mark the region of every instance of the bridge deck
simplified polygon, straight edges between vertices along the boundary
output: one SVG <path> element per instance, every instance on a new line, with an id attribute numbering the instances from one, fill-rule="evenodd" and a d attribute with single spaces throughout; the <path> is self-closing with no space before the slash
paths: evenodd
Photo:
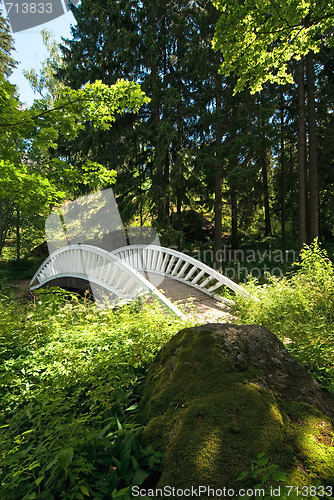
<path id="1" fill-rule="evenodd" d="M 164 278 L 163 282 L 159 285 L 159 289 L 163 292 L 166 297 L 182 309 L 189 318 L 197 320 L 201 322 L 232 322 L 234 318 L 230 312 L 230 307 L 216 300 L 205 293 L 171 278 Z"/>

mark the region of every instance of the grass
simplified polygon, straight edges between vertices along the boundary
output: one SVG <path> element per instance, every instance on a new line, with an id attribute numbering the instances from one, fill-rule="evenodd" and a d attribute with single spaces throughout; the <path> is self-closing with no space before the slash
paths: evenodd
<path id="1" fill-rule="evenodd" d="M 154 304 L 137 303 L 107 311 L 100 311 L 88 301 L 57 289 L 39 294 L 39 300 L 31 303 L 20 302 L 2 293 L 0 301 L 0 499 L 81 499 L 89 496 L 95 500 L 109 498 L 129 498 L 128 486 L 142 483 L 157 466 L 160 457 L 151 449 L 142 448 L 140 442 L 141 429 L 136 423 L 136 405 L 146 368 L 161 346 L 185 324 L 164 313 Z"/>

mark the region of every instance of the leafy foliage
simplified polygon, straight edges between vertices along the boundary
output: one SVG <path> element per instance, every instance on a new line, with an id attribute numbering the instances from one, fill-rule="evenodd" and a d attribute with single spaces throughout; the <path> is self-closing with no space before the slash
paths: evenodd
<path id="1" fill-rule="evenodd" d="M 332 2 L 321 1 L 313 2 L 309 0 L 304 1 L 292 0 L 265 0 L 240 2 L 236 0 L 214 0 L 214 4 L 222 13 L 216 28 L 213 47 L 223 53 L 224 59 L 221 68 L 222 72 L 228 76 L 233 71 L 238 79 L 235 91 L 241 90 L 249 84 L 252 92 L 260 91 L 266 81 L 282 84 L 293 81 L 292 75 L 288 70 L 288 64 L 291 59 L 298 60 L 310 51 L 318 52 L 322 42 L 331 43 L 330 34 L 334 16 L 334 11 Z"/>
<path id="2" fill-rule="evenodd" d="M 172 319 L 153 305 L 138 303 L 100 312 L 88 301 L 55 289 L 52 293 L 40 290 L 39 300 L 28 304 L 19 303 L 1 295 L 0 342 L 1 374 L 0 403 L 0 498 L 27 499 L 80 499 L 89 496 L 97 500 L 107 498 L 129 498 L 128 486 L 140 484 L 158 465 L 161 457 L 151 448 L 143 448 L 140 443 L 141 428 L 135 423 L 136 403 L 146 366 L 158 350 L 181 326 L 180 321 Z"/>
<path id="3" fill-rule="evenodd" d="M 62 86 L 61 82 L 56 77 L 57 69 L 62 66 L 62 61 L 57 43 L 54 35 L 45 29 L 44 28 L 41 32 L 43 43 L 48 52 L 48 56 L 46 60 L 41 63 L 41 68 L 38 74 L 37 69 L 23 70 L 23 74 L 28 81 L 32 89 L 48 102 L 50 106 L 59 98 L 59 91 Z"/>
<path id="4" fill-rule="evenodd" d="M 270 491 L 270 486 L 272 486 L 273 482 L 279 482 L 286 481 L 286 474 L 278 469 L 278 466 L 270 463 L 268 458 L 264 452 L 262 452 L 257 454 L 257 459 L 251 461 L 250 469 L 249 471 L 245 471 L 238 477 L 237 481 L 243 481 L 245 478 L 250 477 L 254 480 L 254 489 L 262 489 L 265 491 L 264 500 L 268 500 L 271 498 Z M 246 495 L 239 497 L 248 500 L 254 496 L 252 495 Z"/>
<path id="5" fill-rule="evenodd" d="M 54 206 L 65 197 L 70 198 L 108 186 L 115 182 L 115 172 L 89 159 L 81 162 L 80 168 L 73 168 L 70 162 L 55 156 L 54 151 L 62 137 L 72 142 L 88 121 L 95 128 L 108 130 L 115 120 L 115 116 L 129 112 L 134 113 L 149 100 L 136 83 L 121 80 L 110 86 L 97 81 L 78 90 L 72 90 L 64 86 L 57 87 L 58 97 L 55 101 L 49 97 L 35 102 L 31 109 L 22 109 L 15 94 L 15 88 L 0 76 L 0 253 L 7 239 L 14 233 L 17 241 L 17 259 L 20 259 L 21 233 L 26 229 L 36 232 L 40 235 L 41 217 L 45 218 Z"/>
<path id="6" fill-rule="evenodd" d="M 58 191 L 52 184 L 37 171 L 24 164 L 17 166 L 7 161 L 0 160 L 0 253 L 4 246 L 10 230 L 15 224 L 19 224 L 24 227 L 22 221 L 19 222 L 22 211 L 25 215 L 25 224 L 29 216 L 30 222 L 36 218 L 36 213 L 47 215 L 51 204 L 61 200 L 65 194 L 61 191 Z"/>
<path id="7" fill-rule="evenodd" d="M 305 246 L 300 254 L 300 262 L 295 265 L 295 272 L 289 276 L 278 279 L 271 276 L 269 284 L 258 287 L 254 283 L 249 286 L 252 292 L 260 298 L 260 302 L 250 302 L 238 297 L 236 307 L 240 314 L 242 323 L 253 323 L 265 325 L 282 340 L 293 355 L 300 361 L 334 393 L 334 372 L 333 368 L 334 336 L 333 322 L 334 314 L 334 268 L 325 251 L 320 248 L 316 239 L 311 246 Z"/>

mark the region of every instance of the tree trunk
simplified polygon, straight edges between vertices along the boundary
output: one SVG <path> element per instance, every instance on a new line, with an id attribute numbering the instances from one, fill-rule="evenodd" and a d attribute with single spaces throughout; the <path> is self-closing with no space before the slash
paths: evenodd
<path id="1" fill-rule="evenodd" d="M 271 235 L 271 231 L 270 210 L 269 200 L 268 177 L 268 167 L 269 161 L 268 150 L 264 150 L 264 156 L 262 166 L 262 170 L 263 192 L 263 197 L 265 216 L 265 236 Z"/>
<path id="2" fill-rule="evenodd" d="M 267 236 L 271 235 L 270 207 L 269 200 L 268 175 L 269 168 L 270 164 L 269 149 L 267 144 L 266 131 L 266 124 L 264 119 L 262 117 L 261 122 L 261 137 L 259 146 L 260 160 L 262 180 L 263 205 L 264 209 L 264 221 L 265 225 L 264 230 L 264 235 Z"/>
<path id="3" fill-rule="evenodd" d="M 169 185 L 170 168 L 169 161 L 169 153 L 168 151 L 166 152 L 164 168 L 163 181 L 163 189 L 165 198 L 164 203 L 164 213 L 165 217 L 169 218 L 169 213 L 170 203 L 168 187 Z"/>
<path id="4" fill-rule="evenodd" d="M 309 53 L 306 57 L 307 88 L 308 118 L 309 153 L 309 211 L 308 230 L 309 242 L 312 242 L 315 238 L 319 236 L 319 207 L 318 184 L 317 150 L 316 110 L 315 97 L 314 71 L 313 60 L 313 54 Z"/>
<path id="5" fill-rule="evenodd" d="M 286 204 L 285 200 L 286 196 L 286 183 L 285 160 L 284 133 L 284 97 L 282 89 L 281 94 L 280 119 L 280 152 L 281 174 L 281 243 L 283 255 L 285 255 L 286 249 Z"/>
<path id="6" fill-rule="evenodd" d="M 232 222 L 231 227 L 232 231 L 231 232 L 231 243 L 232 249 L 237 249 L 238 247 L 238 209 L 237 192 L 233 187 L 230 189 L 231 205 L 231 218 Z"/>
<path id="7" fill-rule="evenodd" d="M 164 163 L 165 159 L 157 144 L 155 144 L 155 156 L 154 160 L 155 170 L 155 175 L 153 185 L 153 198 L 157 212 L 157 219 L 158 227 L 163 227 L 165 219 L 165 195 L 163 186 L 164 184 Z M 152 95 L 151 99 L 152 111 L 152 120 L 158 135 L 161 123 L 160 108 L 161 103 L 160 98 L 160 77 L 156 58 L 154 52 L 150 54 L 149 64 L 151 72 L 150 77 L 152 89 L 151 90 Z M 158 22 L 157 15 L 155 11 L 157 9 L 152 9 L 150 23 L 153 32 L 158 31 Z"/>
<path id="8" fill-rule="evenodd" d="M 307 241 L 306 214 L 306 182 L 307 178 L 306 174 L 305 157 L 306 148 L 305 133 L 305 106 L 304 83 L 304 62 L 302 57 L 298 64 L 298 170 L 299 192 L 299 248 L 301 249 Z"/>
<path id="9" fill-rule="evenodd" d="M 215 177 L 214 202 L 215 225 L 214 230 L 214 245 L 213 252 L 214 250 L 213 267 L 217 270 L 221 268 L 222 262 L 222 186 L 222 162 L 221 155 L 222 131 L 222 119 L 221 115 L 222 103 L 222 80 L 220 75 L 218 74 L 215 79 L 216 103 L 215 135 L 216 151 Z"/>
<path id="10" fill-rule="evenodd" d="M 21 247 L 20 228 L 20 211 L 18 207 L 17 206 L 16 213 L 17 217 L 16 218 L 16 259 L 19 263 L 20 260 L 21 254 Z"/>
<path id="11" fill-rule="evenodd" d="M 176 152 L 174 162 L 175 176 L 177 180 L 177 184 L 175 188 L 176 198 L 176 222 L 175 226 L 177 230 L 182 230 L 182 216 L 181 218 L 182 210 L 182 204 L 184 193 L 182 192 L 183 186 L 183 162 Z"/>
<path id="12" fill-rule="evenodd" d="M 155 179 L 154 192 L 153 194 L 157 210 L 157 216 L 158 226 L 162 228 L 164 220 L 165 202 L 165 198 L 163 190 L 164 176 L 164 159 L 162 156 L 160 151 L 156 147 L 155 158 L 154 160 L 156 168 Z M 156 130 L 158 131 L 160 126 L 160 110 L 159 101 L 156 94 L 154 89 L 157 87 L 158 75 L 157 66 L 154 60 L 151 64 L 152 92 L 153 120 L 156 126 Z"/>
<path id="13" fill-rule="evenodd" d="M 3 214 L 3 207 L 1 201 L 0 204 L 0 254 L 1 254 L 4 244 L 5 239 L 4 235 L 5 231 L 4 232 Z"/>
<path id="14" fill-rule="evenodd" d="M 220 269 L 222 264 L 222 174 L 221 170 L 216 172 L 215 179 L 215 184 L 214 197 L 215 195 L 214 204 L 215 225 L 214 236 L 214 254 L 213 265 L 214 269 Z"/>
<path id="15" fill-rule="evenodd" d="M 295 214 L 296 216 L 295 207 L 295 191 L 293 190 L 291 194 L 291 206 L 290 204 L 291 213 L 292 231 L 292 235 L 295 236 L 296 234 L 296 219 Z M 290 150 L 289 167 L 290 177 L 293 178 L 294 166 L 294 161 L 293 148 L 291 145 Z"/>

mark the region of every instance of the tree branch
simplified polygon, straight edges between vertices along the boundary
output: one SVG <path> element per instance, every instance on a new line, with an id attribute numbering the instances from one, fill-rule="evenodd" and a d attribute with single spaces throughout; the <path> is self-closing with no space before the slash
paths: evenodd
<path id="1" fill-rule="evenodd" d="M 26 123 L 29 119 L 34 120 L 58 110 L 63 109 L 82 100 L 82 98 L 78 98 L 76 99 L 50 109 L 46 110 L 39 114 L 29 118 L 18 121 L 14 123 L 4 123 L 0 124 L 0 127 L 12 127 Z"/>

